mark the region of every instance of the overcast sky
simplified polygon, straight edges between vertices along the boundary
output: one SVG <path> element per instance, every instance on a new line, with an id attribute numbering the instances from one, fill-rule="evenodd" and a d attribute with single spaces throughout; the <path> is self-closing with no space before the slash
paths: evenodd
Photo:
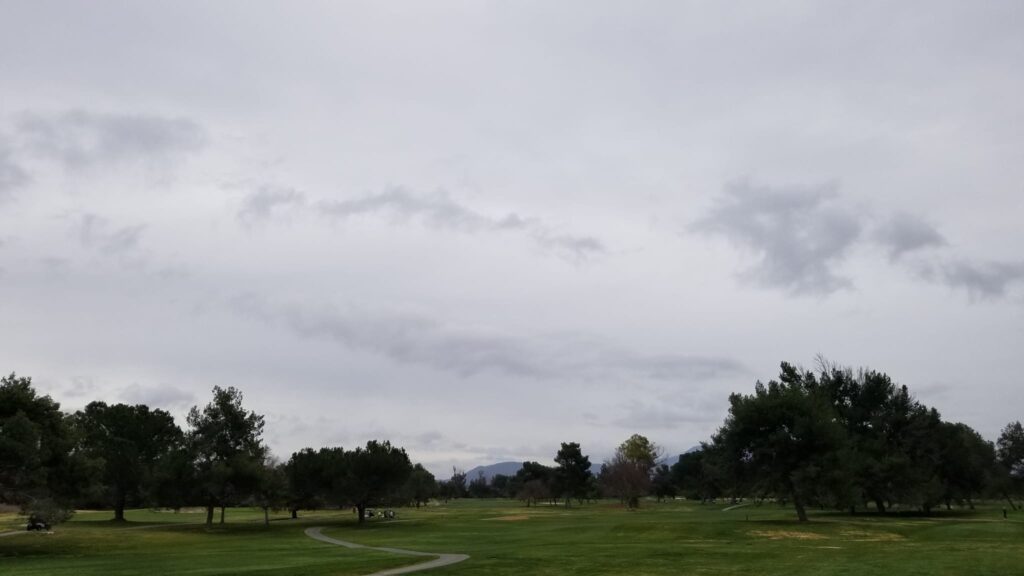
<path id="1" fill-rule="evenodd" d="M 551 459 L 562 441 L 577 441 L 598 462 L 635 431 L 675 452 L 707 438 L 725 418 L 728 396 L 776 376 L 782 359 L 812 367 L 815 356 L 885 371 L 950 420 L 967 422 L 991 440 L 1007 422 L 1023 418 L 1024 250 L 1024 4 L 1016 0 L 975 2 L 548 2 L 61 2 L 0 0 L 0 371 L 26 375 L 69 410 L 95 399 L 148 403 L 179 415 L 209 399 L 212 385 L 239 387 L 246 405 L 267 416 L 266 440 L 279 457 L 305 446 L 355 446 L 375 437 L 391 439 L 437 474 L 502 460 Z"/>

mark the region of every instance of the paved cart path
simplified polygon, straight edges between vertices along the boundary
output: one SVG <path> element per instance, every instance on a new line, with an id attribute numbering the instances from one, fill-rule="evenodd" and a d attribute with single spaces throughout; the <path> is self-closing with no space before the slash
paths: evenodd
<path id="1" fill-rule="evenodd" d="M 461 562 L 470 557 L 464 554 L 449 554 L 420 552 L 395 548 L 367 546 L 329 537 L 322 533 L 323 527 L 312 527 L 305 530 L 306 535 L 319 541 L 352 549 L 363 549 L 379 551 L 409 556 L 432 557 L 435 559 L 407 566 L 379 571 L 367 576 L 391 576 L 421 571 L 445 566 Z"/>

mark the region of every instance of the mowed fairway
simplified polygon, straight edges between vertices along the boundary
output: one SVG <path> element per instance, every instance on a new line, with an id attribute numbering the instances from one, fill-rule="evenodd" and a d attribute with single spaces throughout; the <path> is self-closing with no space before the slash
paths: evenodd
<path id="1" fill-rule="evenodd" d="M 203 515 L 132 511 L 128 528 L 107 522 L 108 513 L 81 513 L 53 535 L 22 535 L 0 539 L 0 575 L 103 574 L 369 574 L 382 569 L 417 563 L 420 559 L 363 550 L 351 550 L 315 541 L 302 534 L 305 528 L 323 525 L 328 536 L 361 544 L 471 555 L 469 560 L 429 572 L 454 575 L 594 574 L 649 575 L 703 574 L 828 575 L 990 575 L 1024 574 L 1024 523 L 1017 515 L 1002 521 L 1000 507 L 982 507 L 976 512 L 939 513 L 932 518 L 852 516 L 818 513 L 808 525 L 795 523 L 791 510 L 767 504 L 722 511 L 723 506 L 679 501 L 664 503 L 645 502 L 641 511 L 629 512 L 610 502 L 567 509 L 544 506 L 528 508 L 516 502 L 464 500 L 441 506 L 399 510 L 399 521 L 372 521 L 358 528 L 349 512 L 309 514 L 297 522 L 279 517 L 264 529 L 257 511 L 229 510 L 227 524 L 210 530 L 186 523 L 202 521 Z M 135 528 L 156 523 L 157 527 Z"/>

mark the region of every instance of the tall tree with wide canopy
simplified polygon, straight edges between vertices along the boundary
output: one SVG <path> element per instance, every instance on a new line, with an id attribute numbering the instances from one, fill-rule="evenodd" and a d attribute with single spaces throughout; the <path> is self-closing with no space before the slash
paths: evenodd
<path id="1" fill-rule="evenodd" d="M 828 397 L 822 390 L 812 373 L 802 371 L 787 363 L 782 363 L 779 380 L 756 384 L 754 395 L 731 394 L 729 415 L 713 440 L 728 456 L 743 464 L 759 482 L 761 488 L 792 499 L 799 521 L 807 521 L 806 504 L 841 465 L 839 457 L 845 445 L 845 434 Z"/>
<path id="2" fill-rule="evenodd" d="M 366 507 L 380 505 L 396 494 L 402 487 L 412 472 L 413 467 L 404 449 L 399 447 L 392 446 L 389 441 L 380 442 L 373 440 L 368 442 L 365 448 L 358 448 L 345 454 L 345 462 L 344 491 L 350 503 L 357 507 L 359 524 L 364 523 Z"/>
<path id="3" fill-rule="evenodd" d="M 941 420 L 937 412 L 922 405 L 912 396 L 906 386 L 897 386 L 886 374 L 870 370 L 861 370 L 855 374 L 850 368 L 842 368 L 820 359 L 821 366 L 820 387 L 828 396 L 849 441 L 845 455 L 844 488 L 837 491 L 837 500 L 852 509 L 862 500 L 873 502 L 879 513 L 885 513 L 888 503 L 898 502 L 928 509 L 943 498 L 938 464 L 942 448 L 939 444 Z"/>
<path id="4" fill-rule="evenodd" d="M 19 377 L 13 373 L 0 379 L 0 502 L 19 505 L 29 511 L 36 505 L 54 508 L 53 501 L 66 504 L 83 481 L 81 477 L 88 467 L 73 451 L 74 443 L 73 432 L 59 405 L 48 396 L 38 396 L 29 377 Z"/>
<path id="5" fill-rule="evenodd" d="M 267 450 L 262 441 L 264 417 L 242 407 L 243 396 L 240 391 L 232 387 L 227 388 L 213 387 L 213 400 L 201 410 L 196 406 L 191 409 L 187 418 L 190 429 L 188 439 L 194 454 L 200 495 L 207 510 L 206 524 L 212 524 L 214 507 L 221 506 L 221 524 L 224 520 L 224 508 L 230 502 L 252 494 L 258 487 Z"/>
<path id="6" fill-rule="evenodd" d="M 588 456 L 583 455 L 580 444 L 575 442 L 561 443 L 562 444 L 554 459 L 558 466 L 555 470 L 555 481 L 558 491 L 564 498 L 566 507 L 570 506 L 571 500 L 575 498 L 581 501 L 585 498 L 591 476 L 591 464 Z"/>
<path id="7" fill-rule="evenodd" d="M 120 404 L 108 405 L 103 402 L 93 402 L 74 415 L 74 422 L 79 431 L 81 449 L 90 457 L 103 463 L 99 480 L 113 508 L 116 521 L 124 521 L 124 510 L 130 501 L 137 502 L 145 486 L 153 476 L 154 468 L 161 458 L 179 446 L 184 436 L 170 414 L 160 409 L 150 410 L 149 406 Z"/>

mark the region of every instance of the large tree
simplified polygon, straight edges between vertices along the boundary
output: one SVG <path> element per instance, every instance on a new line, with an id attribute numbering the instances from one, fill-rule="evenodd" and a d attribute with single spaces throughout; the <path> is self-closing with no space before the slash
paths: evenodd
<path id="1" fill-rule="evenodd" d="M 413 469 L 412 465 L 404 449 L 393 446 L 387 441 L 381 442 L 374 440 L 367 443 L 366 448 L 358 448 L 345 454 L 344 491 L 350 503 L 357 507 L 359 524 L 364 522 L 367 507 L 381 504 L 393 498 L 407 480 Z"/>
<path id="2" fill-rule="evenodd" d="M 1002 470 L 999 489 L 1010 504 L 1012 508 L 1016 510 L 1017 506 L 1013 501 L 1011 495 L 1019 497 L 1024 490 L 1024 427 L 1018 420 L 1004 427 L 996 443 L 997 458 Z"/>
<path id="3" fill-rule="evenodd" d="M 627 504 L 630 509 L 639 508 L 639 499 L 650 492 L 652 476 L 652 472 L 661 456 L 661 448 L 640 434 L 634 434 L 620 445 L 612 459 L 602 465 L 600 480 L 605 489 Z"/>
<path id="4" fill-rule="evenodd" d="M 289 487 L 288 478 L 284 465 L 269 457 L 259 472 L 258 482 L 253 495 L 253 502 L 264 511 L 264 525 L 269 527 L 269 512 L 271 508 L 278 508 L 289 503 Z"/>
<path id="5" fill-rule="evenodd" d="M 787 363 L 782 363 L 779 380 L 764 384 L 758 381 L 753 395 L 731 394 L 729 416 L 714 438 L 715 443 L 730 457 L 746 468 L 757 481 L 757 489 L 769 491 L 792 500 L 799 521 L 807 521 L 806 505 L 835 477 L 835 472 L 842 464 L 840 456 L 843 451 L 846 437 L 828 396 L 821 388 L 812 373 L 802 371 Z"/>
<path id="6" fill-rule="evenodd" d="M 436 496 L 438 489 L 438 485 L 436 480 L 432 473 L 425 469 L 420 463 L 415 464 L 406 484 L 407 494 L 410 499 L 414 502 L 417 508 L 429 501 L 431 497 Z"/>
<path id="7" fill-rule="evenodd" d="M 720 469 L 712 448 L 705 444 L 701 449 L 681 454 L 671 468 L 673 482 L 686 498 L 699 499 L 704 502 L 717 498 L 724 493 L 725 476 Z"/>
<path id="8" fill-rule="evenodd" d="M 308 510 L 317 508 L 323 500 L 324 492 L 324 463 L 320 453 L 310 448 L 305 448 L 294 453 L 284 467 L 284 471 L 288 484 L 288 494 L 287 503 L 293 519 L 298 518 L 298 511 L 304 509 Z"/>
<path id="9" fill-rule="evenodd" d="M 554 497 L 552 489 L 555 473 L 554 469 L 534 461 L 528 461 L 523 463 L 511 482 L 516 497 L 526 502 L 528 506 L 542 499 L 550 499 Z"/>
<path id="10" fill-rule="evenodd" d="M 125 508 L 129 502 L 137 503 L 153 477 L 154 469 L 159 460 L 179 445 L 183 436 L 171 415 L 163 410 L 152 410 L 146 405 L 107 404 L 102 402 L 93 402 L 74 415 L 74 422 L 79 431 L 81 449 L 90 457 L 102 462 L 100 481 L 104 493 L 113 507 L 116 521 L 123 521 Z"/>
<path id="11" fill-rule="evenodd" d="M 994 445 L 982 438 L 980 434 L 965 424 L 942 422 L 939 438 L 942 452 L 939 467 L 939 472 L 944 488 L 943 499 L 948 510 L 952 502 L 965 503 L 973 509 L 973 498 L 981 494 L 991 483 L 996 460 Z"/>
<path id="12" fill-rule="evenodd" d="M 36 392 L 29 377 L 19 377 L 13 373 L 0 379 L 0 502 L 19 505 L 30 512 L 35 508 L 58 508 L 68 504 L 89 471 L 88 463 L 73 452 L 74 440 L 73 431 L 59 405 L 48 396 L 40 396 Z"/>
<path id="13" fill-rule="evenodd" d="M 555 482 L 558 492 L 565 500 L 566 507 L 570 506 L 571 499 L 575 498 L 581 501 L 585 498 L 590 479 L 592 475 L 590 470 L 591 464 L 588 456 L 583 455 L 580 444 L 575 442 L 562 443 L 560 448 L 555 457 L 555 461 L 558 465 L 555 471 Z"/>
<path id="14" fill-rule="evenodd" d="M 941 419 L 936 411 L 929 409 L 913 398 L 906 386 L 897 386 L 886 374 L 870 370 L 856 372 L 821 360 L 819 384 L 835 411 L 848 441 L 844 457 L 845 469 L 834 491 L 835 503 L 854 509 L 860 502 L 869 501 L 883 514 L 893 502 L 928 509 L 943 498 L 938 463 L 943 448 L 939 445 Z"/>
<path id="15" fill-rule="evenodd" d="M 206 524 L 212 524 L 214 507 L 221 506 L 221 524 L 224 520 L 224 508 L 229 504 L 252 494 L 258 487 L 267 450 L 262 441 L 264 417 L 242 407 L 243 396 L 240 391 L 232 387 L 227 388 L 213 387 L 213 400 L 201 410 L 196 406 L 191 409 L 187 419 L 190 429 L 188 439 L 194 453 L 200 495 L 207 510 Z"/>

